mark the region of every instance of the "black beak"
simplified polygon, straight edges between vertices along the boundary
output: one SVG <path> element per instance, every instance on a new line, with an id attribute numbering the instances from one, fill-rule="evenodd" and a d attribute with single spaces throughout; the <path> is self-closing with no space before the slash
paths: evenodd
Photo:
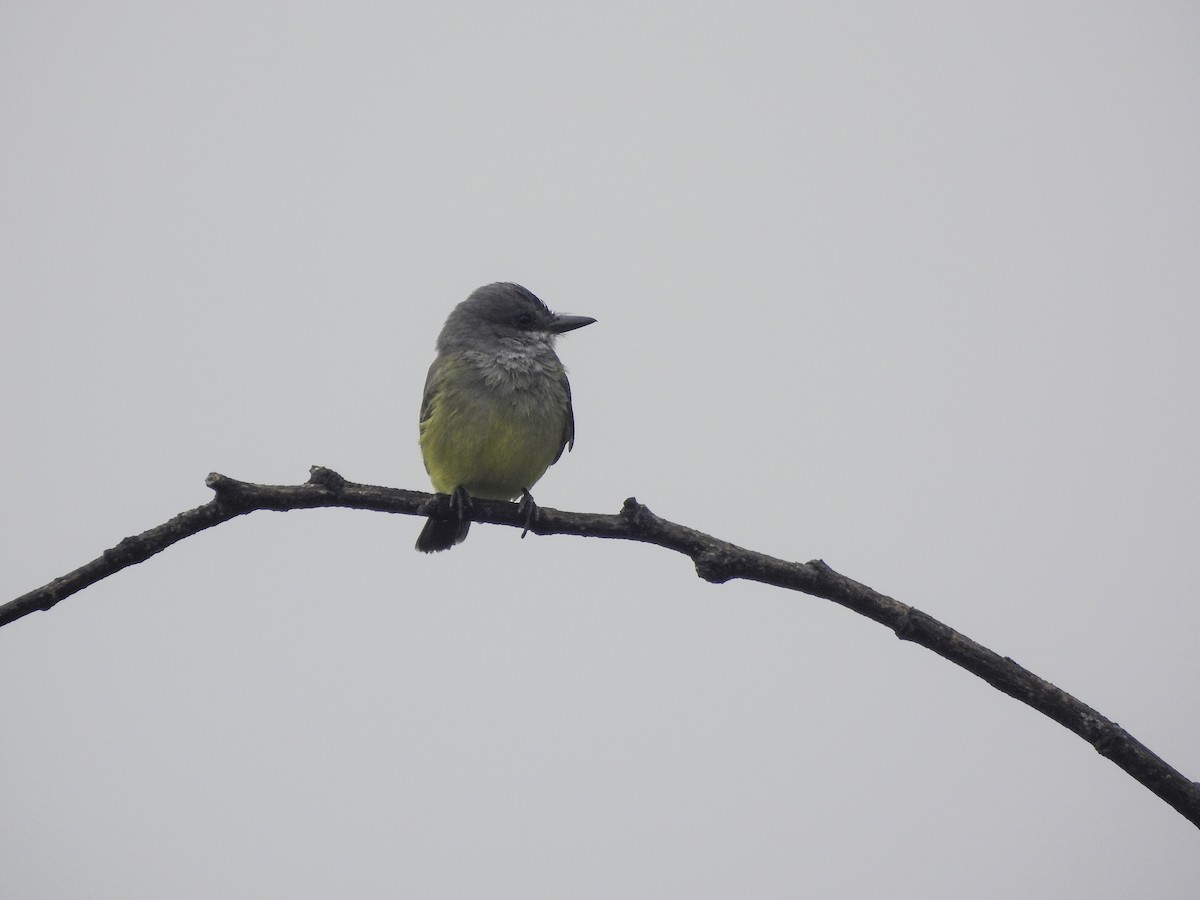
<path id="1" fill-rule="evenodd" d="M 583 327 L 596 322 L 596 319 L 584 316 L 563 315 L 559 314 L 554 316 L 548 330 L 556 334 L 560 334 Z"/>

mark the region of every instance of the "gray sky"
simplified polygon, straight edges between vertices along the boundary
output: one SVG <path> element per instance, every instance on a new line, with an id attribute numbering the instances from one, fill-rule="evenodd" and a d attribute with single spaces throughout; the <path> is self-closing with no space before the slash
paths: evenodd
<path id="1" fill-rule="evenodd" d="M 577 446 L 536 488 L 544 506 L 613 513 L 632 494 L 663 516 L 787 559 L 816 558 L 944 621 L 1094 705 L 1192 778 L 1200 778 L 1199 476 L 1200 12 L 1194 3 L 630 4 L 8 3 L 0 8 L 0 284 L 8 325 L 0 334 L 7 482 L 0 555 L 8 599 L 80 565 L 117 541 L 208 500 L 206 473 L 293 484 L 321 463 L 356 481 L 427 489 L 415 425 L 422 383 L 444 315 L 476 285 L 521 281 L 556 309 L 600 320 L 559 342 L 576 395 Z M 1200 876 L 1197 830 L 1072 734 L 942 660 L 827 602 L 747 584 L 705 585 L 684 559 L 653 548 L 478 527 L 450 554 L 418 556 L 415 519 L 341 510 L 253 515 L 196 537 L 0 634 L 0 896 L 30 898 L 273 898 L 1192 897 Z"/>

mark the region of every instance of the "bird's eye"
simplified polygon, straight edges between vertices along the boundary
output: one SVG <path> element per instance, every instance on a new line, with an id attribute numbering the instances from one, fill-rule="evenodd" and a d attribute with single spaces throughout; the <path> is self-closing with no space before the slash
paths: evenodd
<path id="1" fill-rule="evenodd" d="M 516 315 L 514 319 L 514 324 L 521 328 L 527 328 L 533 324 L 534 317 L 531 313 L 523 312 Z"/>

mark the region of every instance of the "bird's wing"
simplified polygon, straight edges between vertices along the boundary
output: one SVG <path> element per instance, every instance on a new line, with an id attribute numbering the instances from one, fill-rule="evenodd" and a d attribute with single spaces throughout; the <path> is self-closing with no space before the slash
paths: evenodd
<path id="1" fill-rule="evenodd" d="M 570 387 L 565 371 L 561 371 L 559 375 L 560 381 L 566 397 L 566 411 L 560 448 L 554 460 L 555 463 L 560 459 L 564 448 L 572 450 L 574 439 L 574 421 L 572 399 Z"/>
<path id="2" fill-rule="evenodd" d="M 436 392 L 434 383 L 440 379 L 435 378 L 435 373 L 439 368 L 439 360 L 435 359 L 428 371 L 424 387 L 419 420 L 422 423 L 428 420 L 432 413 L 433 409 L 433 399 Z"/>

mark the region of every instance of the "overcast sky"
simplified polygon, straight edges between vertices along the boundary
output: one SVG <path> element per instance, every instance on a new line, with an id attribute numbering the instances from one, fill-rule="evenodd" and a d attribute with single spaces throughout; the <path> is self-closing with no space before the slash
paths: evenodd
<path id="1" fill-rule="evenodd" d="M 415 436 L 422 382 L 445 314 L 479 284 L 518 280 L 558 310 L 599 320 L 559 341 L 576 397 L 577 445 L 535 488 L 543 506 L 614 513 L 631 494 L 665 517 L 788 560 L 820 559 L 1011 657 L 1114 719 L 1189 777 L 1200 778 L 1200 619 L 1196 567 L 1200 527 L 1200 6 L 1186 2 L 817 4 L 745 3 L 4 3 L 0 4 L 0 411 L 6 435 L 0 566 L 8 600 L 82 564 L 119 540 L 209 500 L 205 474 L 296 484 L 321 463 L 356 481 L 428 490 Z M 1200 879 L 1200 833 L 1076 736 L 938 657 L 835 605 L 757 585 L 702 583 L 684 558 L 647 546 L 474 527 L 466 544 L 430 558 L 413 551 L 419 520 L 364 512 L 258 513 L 202 534 L 0 633 L 0 896 L 18 898 L 1064 898 L 1193 898 Z"/>

